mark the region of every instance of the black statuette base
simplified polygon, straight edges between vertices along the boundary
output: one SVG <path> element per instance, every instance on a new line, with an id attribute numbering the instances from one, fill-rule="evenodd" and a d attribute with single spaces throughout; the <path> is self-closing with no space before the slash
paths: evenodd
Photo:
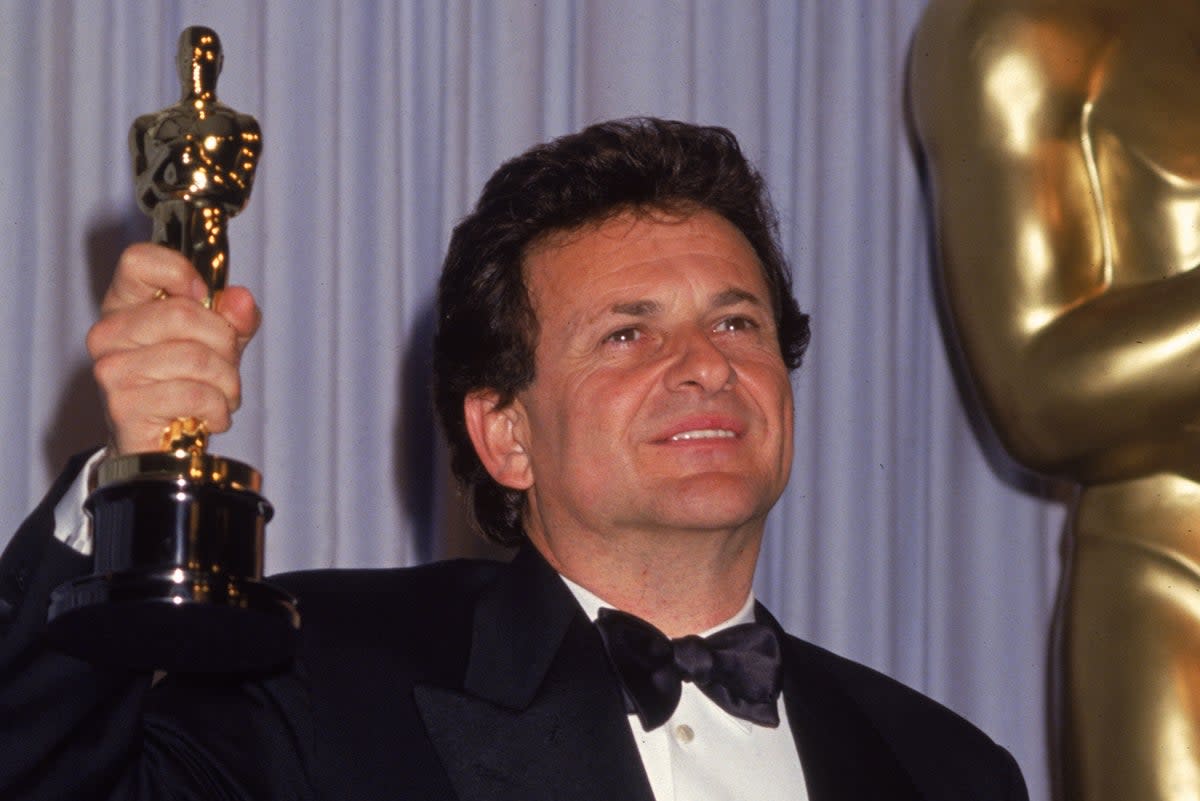
<path id="1" fill-rule="evenodd" d="M 272 512 L 269 502 L 250 490 L 176 479 L 150 478 L 117 483 L 97 489 L 86 502 L 94 524 L 96 573 L 61 585 L 51 596 L 49 635 L 59 648 L 89 661 L 137 669 L 211 673 L 256 672 L 285 666 L 295 653 L 299 617 L 294 599 L 286 592 L 261 580 L 263 534 Z"/>

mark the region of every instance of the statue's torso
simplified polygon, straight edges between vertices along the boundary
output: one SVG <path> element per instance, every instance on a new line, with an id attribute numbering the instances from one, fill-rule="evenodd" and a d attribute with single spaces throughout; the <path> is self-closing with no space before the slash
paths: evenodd
<path id="1" fill-rule="evenodd" d="M 245 205 L 258 159 L 257 125 L 252 118 L 237 113 L 220 103 L 209 102 L 200 111 L 182 103 L 138 120 L 139 142 L 146 167 L 143 173 L 136 176 L 140 196 L 147 197 L 141 188 L 146 187 L 153 199 L 162 202 L 186 202 L 194 206 L 208 204 L 222 205 L 230 213 L 236 213 Z"/>

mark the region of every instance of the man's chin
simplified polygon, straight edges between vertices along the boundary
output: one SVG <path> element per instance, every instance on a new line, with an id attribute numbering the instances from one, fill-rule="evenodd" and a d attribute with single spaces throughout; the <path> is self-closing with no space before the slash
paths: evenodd
<path id="1" fill-rule="evenodd" d="M 674 520 L 680 529 L 713 530 L 737 528 L 754 523 L 761 524 L 781 492 L 758 481 L 752 481 L 745 476 L 722 473 L 711 473 L 692 476 L 672 482 L 662 489 L 658 498 L 663 518 Z"/>

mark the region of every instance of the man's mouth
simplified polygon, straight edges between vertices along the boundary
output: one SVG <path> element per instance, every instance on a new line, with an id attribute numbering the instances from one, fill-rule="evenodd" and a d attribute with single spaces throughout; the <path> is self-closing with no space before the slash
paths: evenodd
<path id="1" fill-rule="evenodd" d="M 699 429 L 680 432 L 671 436 L 668 440 L 675 442 L 708 439 L 731 439 L 737 436 L 735 432 L 727 429 Z"/>

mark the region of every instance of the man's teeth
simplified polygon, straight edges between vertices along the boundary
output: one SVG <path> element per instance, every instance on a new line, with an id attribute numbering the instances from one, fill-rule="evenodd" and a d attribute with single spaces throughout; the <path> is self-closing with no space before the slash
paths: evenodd
<path id="1" fill-rule="evenodd" d="M 734 438 L 736 435 L 733 431 L 721 429 L 705 429 L 703 430 L 695 430 L 682 432 L 671 437 L 670 441 L 679 441 L 714 438 Z"/>

